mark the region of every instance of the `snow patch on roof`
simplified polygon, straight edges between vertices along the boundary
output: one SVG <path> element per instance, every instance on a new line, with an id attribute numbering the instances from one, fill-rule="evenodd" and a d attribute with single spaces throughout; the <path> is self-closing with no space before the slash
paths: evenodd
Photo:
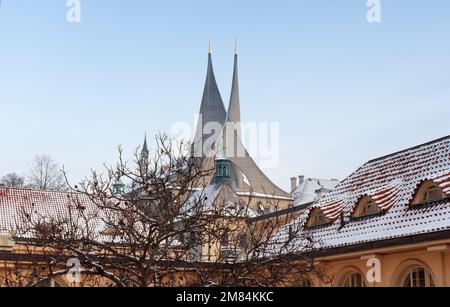
<path id="1" fill-rule="evenodd" d="M 450 229 L 450 202 L 449 198 L 427 205 L 412 208 L 410 204 L 419 185 L 426 180 L 431 180 L 437 183 L 449 197 L 450 195 L 450 136 L 378 159 L 368 162 L 352 174 L 334 189 L 319 200 L 301 215 L 296 222 L 305 223 L 313 209 L 320 208 L 332 222 L 329 226 L 305 230 L 311 237 L 323 243 L 323 247 L 337 247 L 426 233 Z M 359 200 L 365 196 L 370 196 L 386 213 L 362 219 L 352 219 L 352 214 Z M 282 238 L 286 236 L 286 227 L 276 235 Z M 343 226 L 339 216 L 343 214 Z"/>

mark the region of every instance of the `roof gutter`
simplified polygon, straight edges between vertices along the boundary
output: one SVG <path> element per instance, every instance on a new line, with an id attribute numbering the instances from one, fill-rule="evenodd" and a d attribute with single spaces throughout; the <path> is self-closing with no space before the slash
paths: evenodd
<path id="1" fill-rule="evenodd" d="M 436 244 L 450 242 L 450 230 L 446 230 L 437 232 L 413 235 L 405 237 L 396 238 L 353 245 L 325 249 L 317 253 L 318 257 L 330 260 L 337 258 L 347 258 L 361 254 L 367 254 L 367 252 L 374 253 L 378 253 L 394 250 L 391 248 L 395 247 L 395 250 L 402 251 L 400 250 L 410 249 L 410 245 L 416 248 L 425 247 L 428 245 L 426 244 L 419 245 L 422 243 L 431 243 Z"/>

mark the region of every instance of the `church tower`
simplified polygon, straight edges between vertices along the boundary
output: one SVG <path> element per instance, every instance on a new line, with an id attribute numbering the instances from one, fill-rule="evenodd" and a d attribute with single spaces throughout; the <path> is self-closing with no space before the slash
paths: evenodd
<path id="1" fill-rule="evenodd" d="M 238 194 L 247 195 L 251 192 L 263 196 L 270 196 L 288 202 L 292 200 L 291 195 L 275 185 L 260 169 L 243 145 L 241 134 L 241 118 L 239 84 L 238 67 L 238 58 L 237 45 L 236 43 L 234 55 L 234 63 L 232 84 L 228 112 L 226 112 L 220 92 L 218 88 L 213 69 L 211 51 L 211 47 L 208 53 L 208 58 L 207 75 L 201 104 L 197 129 L 192 147 L 192 151 L 195 157 L 199 158 L 205 167 L 205 168 L 212 169 L 216 168 L 216 175 L 218 170 L 218 166 L 223 167 L 228 170 L 226 174 L 225 179 L 229 181 L 231 186 Z M 223 180 L 222 176 L 218 177 L 214 175 L 206 179 L 209 183 L 213 183 L 217 180 Z M 220 156 L 219 150 L 225 150 L 227 159 L 216 159 L 215 157 Z M 205 140 L 213 145 L 202 152 L 202 147 Z M 221 131 L 214 131 L 208 130 L 212 127 Z"/>
<path id="2" fill-rule="evenodd" d="M 200 108 L 197 127 L 192 148 L 192 153 L 194 157 L 200 158 L 204 158 L 212 155 L 211 151 L 215 149 L 211 146 L 207 148 L 203 148 L 208 140 L 215 135 L 220 134 L 226 119 L 227 113 L 215 78 L 212 60 L 212 56 L 211 41 L 209 44 L 207 71 L 206 78 L 201 105 Z M 212 145 L 215 143 L 216 139 L 213 139 Z"/>

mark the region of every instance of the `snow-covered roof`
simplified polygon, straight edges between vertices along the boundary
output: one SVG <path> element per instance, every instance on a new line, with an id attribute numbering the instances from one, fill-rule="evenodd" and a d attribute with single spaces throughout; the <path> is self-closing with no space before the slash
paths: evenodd
<path id="1" fill-rule="evenodd" d="M 346 246 L 414 235 L 441 231 L 450 229 L 450 198 L 420 206 L 411 206 L 411 202 L 419 186 L 425 181 L 434 181 L 449 198 L 450 196 L 450 136 L 438 140 L 370 161 L 353 173 L 334 189 L 319 200 L 301 215 L 296 222 L 305 224 L 314 209 L 320 209 L 332 222 L 332 224 L 303 230 L 323 248 Z M 352 218 L 352 214 L 360 199 L 365 196 L 370 196 L 385 213 L 379 215 L 358 219 Z M 280 240 L 287 235 L 287 227 L 279 232 L 277 236 Z"/>
<path id="2" fill-rule="evenodd" d="M 91 217 L 92 225 L 101 237 L 106 227 L 101 217 L 102 213 L 86 194 L 54 191 L 42 191 L 38 190 L 9 188 L 0 187 L 0 235 L 10 235 L 12 230 L 17 227 L 23 228 L 27 222 L 23 213 L 29 213 L 38 218 L 43 218 L 62 219 L 70 215 L 69 207 L 77 206 L 82 208 L 85 215 Z M 206 210 L 214 204 L 219 204 L 219 202 L 224 204 L 233 202 L 236 205 L 241 204 L 241 200 L 231 187 L 225 184 L 220 185 L 212 184 L 203 189 L 194 192 L 186 206 L 191 202 L 193 203 L 198 202 L 203 206 L 202 210 Z M 251 218 L 256 217 L 256 213 L 248 207 L 246 210 L 240 210 L 238 214 L 245 214 L 245 217 Z M 233 215 L 232 209 L 227 213 Z"/>
<path id="3" fill-rule="evenodd" d="M 45 191 L 26 189 L 0 188 L 0 234 L 5 235 L 9 235 L 11 230 L 17 226 L 23 227 L 25 222 L 23 213 L 31 213 L 39 216 L 53 218 L 57 219 L 66 217 L 69 212 L 69 206 L 76 205 L 86 209 L 87 213 L 93 215 L 97 215 L 97 208 L 86 195 L 66 192 L 50 191 Z"/>
<path id="4" fill-rule="evenodd" d="M 318 200 L 325 190 L 325 192 L 333 190 L 339 183 L 339 181 L 335 179 L 331 179 L 307 178 L 301 182 L 296 189 L 292 192 L 294 200 L 294 206 L 302 205 L 313 202 Z"/>
<path id="5" fill-rule="evenodd" d="M 221 209 L 218 212 L 231 215 L 245 215 L 245 217 L 252 218 L 256 217 L 257 215 L 252 209 L 245 205 L 237 193 L 227 184 L 211 184 L 203 189 L 199 189 L 193 193 L 184 206 L 182 211 L 186 212 L 195 211 L 196 207 L 195 206 L 201 205 L 201 208 L 206 214 L 208 211 L 212 212 L 219 209 L 213 206 L 220 206 L 227 205 L 228 203 L 232 205 L 228 211 Z M 232 208 L 237 208 L 242 205 L 246 207 L 238 210 Z"/>
<path id="6" fill-rule="evenodd" d="M 266 199 L 283 200 L 293 201 L 291 197 L 287 197 L 272 195 L 263 193 L 253 192 L 236 192 L 236 194 L 240 196 L 251 197 L 258 197 Z"/>

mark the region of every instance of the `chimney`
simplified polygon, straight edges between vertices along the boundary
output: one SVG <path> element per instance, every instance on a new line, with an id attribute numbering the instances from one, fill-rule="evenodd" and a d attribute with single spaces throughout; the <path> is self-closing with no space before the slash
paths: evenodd
<path id="1" fill-rule="evenodd" d="M 297 184 L 301 185 L 305 180 L 305 176 L 303 175 L 301 175 L 297 178 L 299 178 L 299 183 Z"/>
<path id="2" fill-rule="evenodd" d="M 297 187 L 297 179 L 296 177 L 292 177 L 291 180 L 291 191 L 293 192 Z"/>

